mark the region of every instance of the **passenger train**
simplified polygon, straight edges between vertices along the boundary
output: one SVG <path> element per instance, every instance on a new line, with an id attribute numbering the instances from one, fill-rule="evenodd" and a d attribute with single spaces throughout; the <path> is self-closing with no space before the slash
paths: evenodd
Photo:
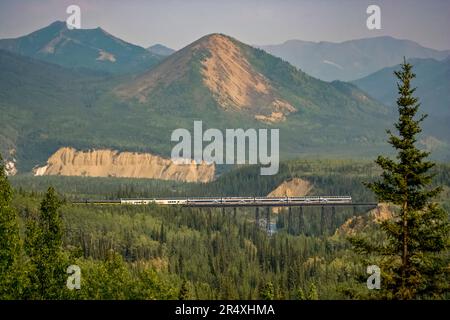
<path id="1" fill-rule="evenodd" d="M 130 199 L 110 200 L 112 201 L 116 201 L 121 204 L 140 205 L 145 205 L 153 203 L 160 205 L 189 205 L 234 204 L 238 205 L 241 204 L 277 204 L 275 203 L 283 204 L 296 203 L 315 204 L 313 203 L 336 204 L 351 203 L 353 199 L 349 196 L 308 196 L 304 197 L 212 197 L 190 198 L 177 198 L 159 199 L 155 198 L 145 199 Z"/>

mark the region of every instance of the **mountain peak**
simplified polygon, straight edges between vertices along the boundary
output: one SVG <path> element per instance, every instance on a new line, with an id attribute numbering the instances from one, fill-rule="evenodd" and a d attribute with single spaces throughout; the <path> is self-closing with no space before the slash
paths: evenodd
<path id="1" fill-rule="evenodd" d="M 154 44 L 146 49 L 152 53 L 162 56 L 168 56 L 175 52 L 175 50 L 173 49 L 158 43 L 159 44 Z"/>
<path id="2" fill-rule="evenodd" d="M 192 46 L 193 47 L 199 46 L 205 48 L 214 49 L 214 47 L 226 42 L 230 43 L 231 42 L 236 42 L 238 41 L 231 37 L 224 34 L 218 33 L 212 33 L 202 37 L 190 45 L 188 45 L 188 47 Z"/>
<path id="3" fill-rule="evenodd" d="M 57 20 L 53 22 L 49 25 L 47 26 L 50 27 L 58 26 L 60 27 L 64 27 L 66 26 L 66 22 L 64 21 Z"/>
<path id="4" fill-rule="evenodd" d="M 114 73 L 126 73 L 138 71 L 145 69 L 154 65 L 161 60 L 160 56 L 150 53 L 143 48 L 126 42 L 112 35 L 100 27 L 88 29 L 77 29 L 69 30 L 64 21 L 56 21 L 47 26 L 22 37 L 11 39 L 0 40 L 0 49 L 3 49 L 49 62 L 72 68 L 78 67 Z"/>
<path id="5" fill-rule="evenodd" d="M 202 86 L 207 88 L 218 105 L 225 111 L 242 111 L 252 115 L 258 120 L 266 122 L 276 122 L 285 120 L 287 114 L 296 111 L 296 108 L 282 98 L 267 76 L 258 71 L 248 58 L 248 50 L 256 50 L 228 36 L 218 33 L 212 33 L 201 38 L 175 53 L 154 69 L 147 72 L 130 84 L 118 88 L 119 95 L 130 98 L 135 96 L 142 102 L 146 102 L 159 84 L 163 83 L 168 86 L 188 76 L 193 64 L 198 65 L 198 70 Z"/>

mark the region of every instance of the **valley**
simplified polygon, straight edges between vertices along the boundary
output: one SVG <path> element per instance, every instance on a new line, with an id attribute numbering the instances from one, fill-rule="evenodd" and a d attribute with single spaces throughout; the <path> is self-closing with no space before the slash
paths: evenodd
<path id="1" fill-rule="evenodd" d="M 423 275 L 408 280 L 422 285 L 413 293 L 424 299 L 449 299 L 449 293 L 444 291 L 448 274 L 442 275 L 435 270 L 447 270 L 450 257 L 445 238 L 450 204 L 450 132 L 449 127 L 450 51 L 429 48 L 412 41 L 382 35 L 339 42 L 291 40 L 275 45 L 250 45 L 255 39 L 225 27 L 230 33 L 176 30 L 178 15 L 159 27 L 167 38 L 155 37 L 155 29 L 142 30 L 141 25 L 130 25 L 131 31 L 104 24 L 126 38 L 122 39 L 99 26 L 69 30 L 62 20 L 14 38 L 0 39 L 0 156 L 0 228 L 2 247 L 0 269 L 0 296 L 5 299 L 44 300 L 287 300 L 398 299 L 409 293 L 397 275 Z M 383 291 L 369 290 L 367 266 L 382 266 Z M 81 269 L 80 289 L 65 287 L 68 265 Z M 145 46 L 133 44 L 134 35 L 145 32 Z M 415 99 L 410 94 L 419 95 L 420 113 L 415 117 Z M 415 255 L 406 262 L 405 242 Z M 172 49 L 175 37 L 184 45 L 177 50 Z M 402 287 L 394 297 L 390 290 L 400 283 Z M 430 115 L 422 122 L 418 120 L 421 112 Z M 414 79 L 404 58 L 413 65 Z M 405 87 L 401 90 L 395 85 L 401 79 Z M 390 129 L 404 139 L 386 134 Z M 400 79 L 392 73 L 403 69 Z"/>

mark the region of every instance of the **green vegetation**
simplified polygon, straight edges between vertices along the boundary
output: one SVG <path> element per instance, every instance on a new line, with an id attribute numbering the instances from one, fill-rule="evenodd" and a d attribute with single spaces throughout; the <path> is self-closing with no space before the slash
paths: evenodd
<path id="1" fill-rule="evenodd" d="M 283 180 L 297 177 L 313 182 L 312 194 L 349 194 L 355 197 L 355 201 L 374 201 L 373 194 L 362 185 L 362 181 L 374 181 L 381 171 L 369 162 L 330 160 L 314 161 L 295 160 L 282 163 L 279 175 L 272 177 L 260 176 L 257 166 L 244 167 L 226 173 L 216 181 L 206 184 L 192 184 L 133 179 L 17 176 L 10 179 L 16 190 L 11 206 L 17 213 L 26 243 L 26 227 L 30 217 L 41 216 L 41 199 L 46 199 L 47 185 L 54 185 L 64 200 L 58 210 L 62 223 L 62 247 L 66 260 L 65 268 L 72 263 L 81 267 L 81 290 L 69 291 L 62 281 L 60 297 L 75 299 L 336 299 L 350 298 L 358 299 L 367 297 L 365 266 L 360 265 L 360 258 L 346 238 L 354 230 L 340 227 L 353 216 L 362 216 L 367 223 L 364 228 L 355 230 L 367 236 L 378 236 L 377 226 L 362 208 L 337 208 L 334 212 L 327 207 L 323 215 L 320 208 L 293 208 L 290 216 L 287 210 L 271 214 L 272 222 L 276 222 L 277 232 L 269 236 L 264 228 L 255 226 L 255 209 L 238 209 L 235 216 L 232 209 L 196 209 L 156 206 L 119 206 L 71 205 L 70 200 L 78 197 L 105 198 L 148 196 L 201 195 L 236 195 L 239 188 L 246 195 L 267 194 Z M 443 186 L 447 193 L 438 198 L 444 206 L 449 207 L 450 173 L 449 165 L 439 165 L 432 169 L 437 175 L 434 182 Z M 15 297 L 38 297 L 19 292 Z M 260 208 L 261 221 L 265 216 L 265 208 Z M 29 287 L 29 280 L 25 277 L 23 287 Z M 354 277 L 363 274 L 361 279 Z M 25 269 L 30 265 L 23 263 Z"/>
<path id="2" fill-rule="evenodd" d="M 442 297 L 443 293 L 450 291 L 450 276 L 448 260 L 448 251 L 450 247 L 450 225 L 447 212 L 432 202 L 441 191 L 441 187 L 431 187 L 433 175 L 430 171 L 435 164 L 425 159 L 429 154 L 416 148 L 417 136 L 421 131 L 420 125 L 426 116 L 415 119 L 420 105 L 413 95 L 415 88 L 410 87 L 415 75 L 412 71 L 412 65 L 405 61 L 401 66 L 401 70 L 394 73 L 399 80 L 398 89 L 399 96 L 397 100 L 399 119 L 395 126 L 398 131 L 398 136 L 389 131 L 389 142 L 398 152 L 396 161 L 380 155 L 376 162 L 383 170 L 382 179 L 368 184 L 369 188 L 374 192 L 380 202 L 388 202 L 398 206 L 399 212 L 392 218 L 382 222 L 381 227 L 386 237 L 385 241 L 376 243 L 373 239 L 353 238 L 352 242 L 358 250 L 366 255 L 379 255 L 378 259 L 374 259 L 381 268 L 383 276 L 383 288 L 379 294 L 386 298 L 407 299 L 416 299 L 422 297 Z M 442 254 L 447 252 L 447 257 Z"/>
<path id="3" fill-rule="evenodd" d="M 19 235 L 19 227 L 15 209 L 11 206 L 12 195 L 12 191 L 5 174 L 5 170 L 1 156 L 0 157 L 0 296 L 7 298 L 13 297 L 15 293 L 11 291 L 11 287 L 13 287 L 15 283 L 17 274 L 16 269 L 18 267 L 19 249 L 20 244 Z"/>

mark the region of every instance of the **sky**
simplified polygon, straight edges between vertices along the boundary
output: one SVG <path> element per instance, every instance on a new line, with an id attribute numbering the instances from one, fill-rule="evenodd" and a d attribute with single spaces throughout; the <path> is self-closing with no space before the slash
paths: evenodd
<path id="1" fill-rule="evenodd" d="M 347 40 L 387 35 L 397 38 L 413 40 L 424 46 L 437 49 L 450 49 L 450 0 L 386 0 L 380 1 L 354 0 L 203 0 L 127 0 L 0 0 L 0 39 L 16 37 L 30 33 L 57 20 L 67 20 L 66 8 L 73 3 L 81 8 L 81 28 L 101 27 L 110 33 L 126 41 L 145 47 L 156 43 L 160 43 L 175 49 L 179 49 L 207 34 L 218 32 L 232 36 L 245 43 L 262 45 L 267 44 L 277 44 L 292 39 L 341 42 Z M 372 4 L 377 5 L 381 8 L 381 30 L 370 30 L 366 27 L 367 7 Z"/>

